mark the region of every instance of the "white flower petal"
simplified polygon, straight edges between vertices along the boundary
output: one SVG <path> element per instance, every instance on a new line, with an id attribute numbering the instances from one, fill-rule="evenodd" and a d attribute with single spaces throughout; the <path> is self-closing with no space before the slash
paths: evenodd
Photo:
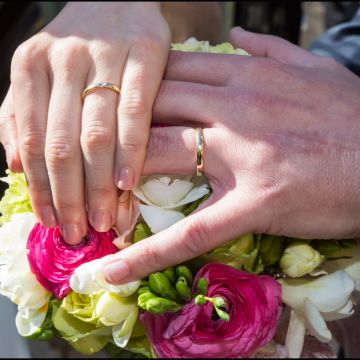
<path id="1" fill-rule="evenodd" d="M 177 205 L 177 206 L 181 206 L 195 201 L 201 198 L 207 194 L 208 194 L 210 190 L 208 184 L 204 184 L 200 186 L 193 188 L 185 197 L 185 198 L 180 201 Z M 162 207 L 165 208 L 169 208 L 167 207 Z"/>
<path id="2" fill-rule="evenodd" d="M 282 300 L 293 309 L 299 310 L 303 310 L 305 298 L 310 299 L 320 312 L 331 312 L 340 309 L 347 303 L 349 298 L 355 287 L 355 281 L 344 271 L 341 270 L 314 280 L 300 279 L 285 279 L 279 280 L 282 286 Z"/>
<path id="3" fill-rule="evenodd" d="M 337 320 L 349 317 L 354 314 L 355 311 L 354 308 L 352 300 L 349 300 L 346 305 L 342 308 L 336 311 L 328 313 L 322 313 L 323 318 L 327 321 L 330 321 Z"/>
<path id="4" fill-rule="evenodd" d="M 130 313 L 126 320 L 120 324 L 112 327 L 113 340 L 118 347 L 123 348 L 126 346 L 129 340 L 135 324 L 137 320 L 138 316 L 138 308 L 136 305 Z"/>
<path id="5" fill-rule="evenodd" d="M 40 308 L 47 303 L 51 295 L 37 280 L 35 276 L 31 271 L 28 262 L 25 250 L 24 248 L 22 253 L 20 252 L 15 256 L 11 260 L 7 265 L 0 266 L 0 294 L 1 294 L 7 297 L 13 302 L 21 307 L 26 308 L 35 309 Z"/>
<path id="6" fill-rule="evenodd" d="M 312 335 L 316 337 L 320 342 L 324 342 L 326 343 L 330 341 L 332 337 L 331 333 L 327 327 L 326 323 L 321 314 L 314 304 L 308 299 L 305 299 L 305 315 L 307 323 L 307 327 Z"/>
<path id="7" fill-rule="evenodd" d="M 183 180 L 179 179 L 174 179 L 172 182 L 170 177 L 160 177 L 162 178 L 153 179 L 148 181 L 141 186 L 140 187 L 143 193 L 150 202 L 150 204 L 155 205 L 161 207 L 175 207 L 190 191 L 195 185 L 190 181 Z"/>
<path id="8" fill-rule="evenodd" d="M 302 314 L 292 310 L 291 313 L 285 343 L 285 345 L 289 358 L 300 358 L 301 353 L 303 348 L 305 333 L 306 328 L 305 327 L 305 319 Z"/>
<path id="9" fill-rule="evenodd" d="M 83 264 L 76 268 L 70 279 L 70 287 L 77 293 L 90 295 L 106 290 L 117 294 L 121 296 L 130 296 L 137 290 L 140 285 L 140 281 L 133 281 L 126 284 L 118 285 L 113 285 L 107 282 L 103 273 L 103 271 L 105 264 L 113 255 L 109 255 L 99 259 L 93 260 Z"/>
<path id="10" fill-rule="evenodd" d="M 18 307 L 18 312 L 15 320 L 16 326 L 18 331 L 21 336 L 29 336 L 35 333 L 41 326 L 45 319 L 48 307 L 45 306 L 39 309 L 33 309 Z"/>
<path id="11" fill-rule="evenodd" d="M 13 215 L 10 222 L 6 223 L 0 227 L 0 266 L 9 262 L 11 258 L 15 256 L 20 252 L 24 252 L 26 247 L 28 236 L 37 221 L 35 215 L 29 212 L 27 213 L 21 213 Z"/>
<path id="12" fill-rule="evenodd" d="M 95 312 L 96 316 L 99 318 L 100 322 L 106 326 L 114 326 L 126 320 L 131 312 L 137 305 L 133 300 L 127 301 L 128 297 L 120 297 L 119 295 L 106 291 L 100 296 L 100 297 L 96 305 Z"/>
<path id="13" fill-rule="evenodd" d="M 166 210 L 158 207 L 146 205 L 139 205 L 140 211 L 145 221 L 150 228 L 153 233 L 157 233 L 171 226 L 177 222 L 185 218 L 185 215 L 178 211 L 170 210 Z"/>
<path id="14" fill-rule="evenodd" d="M 324 269 L 329 272 L 334 272 L 338 270 L 344 270 L 355 280 L 356 284 L 356 290 L 360 292 L 360 240 L 357 240 L 357 244 L 353 250 L 352 254 L 354 255 L 350 258 L 337 259 L 333 259 L 330 261 L 326 261 L 323 266 Z"/>

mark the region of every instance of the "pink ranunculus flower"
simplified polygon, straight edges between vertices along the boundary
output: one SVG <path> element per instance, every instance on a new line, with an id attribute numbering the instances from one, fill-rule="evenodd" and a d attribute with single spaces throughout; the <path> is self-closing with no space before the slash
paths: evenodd
<path id="1" fill-rule="evenodd" d="M 202 305 L 196 305 L 193 300 L 176 313 L 165 313 L 161 315 L 153 315 L 147 312 L 141 314 L 141 319 L 146 327 L 150 342 L 157 356 L 169 358 L 230 358 L 247 357 L 254 353 L 258 348 L 268 343 L 276 333 L 277 322 L 281 312 L 281 287 L 272 277 L 264 275 L 259 276 L 239 270 L 223 264 L 209 263 L 202 268 L 197 274 L 194 283 L 193 292 L 195 292 L 195 286 L 200 278 L 204 278 L 208 281 L 207 297 L 222 297 L 226 303 L 226 310 L 230 317 L 230 321 L 225 321 L 214 316 L 213 306 L 209 301 Z"/>
<path id="2" fill-rule="evenodd" d="M 102 233 L 98 232 L 89 224 L 86 238 L 81 244 L 74 246 L 67 245 L 64 241 L 58 228 L 47 228 L 38 222 L 30 232 L 27 243 L 28 255 L 28 259 L 31 270 L 36 276 L 37 280 L 42 284 L 44 288 L 53 293 L 58 298 L 64 298 L 70 290 L 69 280 L 75 269 L 80 265 L 95 259 L 101 258 L 107 255 L 115 253 L 119 251 L 112 241 L 117 237 L 115 231 L 111 230 Z"/>

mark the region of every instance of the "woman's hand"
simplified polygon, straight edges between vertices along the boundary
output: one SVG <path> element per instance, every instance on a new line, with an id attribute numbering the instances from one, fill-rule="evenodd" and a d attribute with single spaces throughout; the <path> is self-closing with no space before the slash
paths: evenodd
<path id="1" fill-rule="evenodd" d="M 106 231 L 113 225 L 116 215 L 117 186 L 121 189 L 130 189 L 136 183 L 141 171 L 146 152 L 152 108 L 166 64 L 170 42 L 169 26 L 161 13 L 160 2 L 124 2 L 86 3 L 69 3 L 53 21 L 38 34 L 19 46 L 13 57 L 11 72 L 12 87 L 1 109 L 2 141 L 7 151 L 8 164 L 12 170 L 21 170 L 21 164 L 26 175 L 32 206 L 37 217 L 48 227 L 59 225 L 66 242 L 73 244 L 80 242 L 87 229 L 87 209 L 91 224 L 99 231 Z M 95 82 L 109 82 L 117 84 L 121 89 L 120 96 L 106 89 L 98 89 L 87 96 L 82 105 L 81 94 L 86 87 Z M 19 158 L 16 141 L 8 134 L 18 135 L 21 163 Z"/>
<path id="2" fill-rule="evenodd" d="M 244 56 L 178 52 L 170 54 L 166 77 L 161 87 L 154 108 L 154 120 L 171 125 L 187 124 L 192 127 L 152 128 L 143 173 L 192 174 L 196 168 L 195 126 L 204 128 L 204 170 L 213 191 L 211 196 L 197 211 L 166 230 L 130 246 L 114 256 L 105 271 L 108 280 L 115 283 L 123 283 L 146 276 L 151 273 L 193 258 L 245 233 L 265 233 L 304 238 L 352 238 L 360 235 L 360 79 L 344 67 L 332 60 L 313 55 L 281 39 L 270 36 L 258 35 L 236 29 L 231 32 L 232 42 L 255 56 L 249 57 Z"/>

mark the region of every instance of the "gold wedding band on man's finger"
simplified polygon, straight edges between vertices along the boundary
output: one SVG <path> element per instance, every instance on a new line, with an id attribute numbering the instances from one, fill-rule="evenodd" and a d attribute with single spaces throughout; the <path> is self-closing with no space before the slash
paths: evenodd
<path id="1" fill-rule="evenodd" d="M 83 102 L 86 96 L 97 89 L 108 89 L 113 91 L 117 93 L 118 94 L 120 94 L 120 88 L 115 84 L 107 82 L 96 82 L 86 87 L 83 91 L 81 95 L 81 101 Z"/>

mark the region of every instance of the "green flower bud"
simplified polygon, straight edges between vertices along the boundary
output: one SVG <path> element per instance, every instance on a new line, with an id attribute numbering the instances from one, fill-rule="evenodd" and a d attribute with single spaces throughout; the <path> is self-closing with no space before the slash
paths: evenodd
<path id="1" fill-rule="evenodd" d="M 205 295 L 207 291 L 208 285 L 208 284 L 205 278 L 200 278 L 198 282 L 196 287 L 198 295 L 199 294 Z"/>
<path id="2" fill-rule="evenodd" d="M 158 297 L 154 297 L 156 298 L 152 298 L 145 302 L 145 308 L 142 308 L 145 310 L 153 314 L 158 315 L 167 312 L 174 312 L 178 311 L 181 307 L 181 305 L 173 301 Z"/>
<path id="3" fill-rule="evenodd" d="M 279 264 L 283 272 L 287 275 L 294 278 L 300 277 L 311 272 L 323 262 L 324 258 L 320 253 L 309 245 L 305 243 L 301 242 L 294 242 L 286 248 L 280 260 Z"/>
<path id="4" fill-rule="evenodd" d="M 213 301 L 212 301 L 215 306 L 220 307 L 225 307 L 226 305 L 226 304 L 223 298 L 219 297 L 217 297 L 213 298 Z"/>
<path id="5" fill-rule="evenodd" d="M 177 277 L 181 277 L 182 275 L 186 279 L 188 284 L 191 285 L 192 285 L 193 281 L 193 276 L 191 272 L 188 267 L 187 267 L 183 265 L 180 265 L 176 267 L 175 272 Z"/>
<path id="6" fill-rule="evenodd" d="M 174 270 L 175 269 L 171 267 L 167 269 L 165 269 L 162 273 L 173 283 L 177 282 L 176 281 L 176 278 Z"/>
<path id="7" fill-rule="evenodd" d="M 201 295 L 197 295 L 194 300 L 195 300 L 195 304 L 201 306 L 199 305 L 203 305 L 206 301 L 206 297 L 204 295 L 200 294 Z"/>
<path id="8" fill-rule="evenodd" d="M 169 300 L 177 301 L 177 295 L 176 291 L 172 285 L 169 280 L 164 274 L 160 272 L 152 273 L 149 277 L 149 285 L 152 292 L 156 294 Z"/>
<path id="9" fill-rule="evenodd" d="M 199 306 L 203 305 L 207 301 L 211 302 L 213 305 L 216 312 L 220 319 L 224 320 L 225 321 L 229 321 L 230 317 L 228 313 L 224 310 L 220 309 L 226 307 L 226 304 L 224 299 L 220 297 L 214 297 L 214 298 L 203 296 L 205 295 L 197 295 L 194 300 L 195 300 L 195 304 Z"/>
<path id="10" fill-rule="evenodd" d="M 224 320 L 225 321 L 229 321 L 230 319 L 230 318 L 229 314 L 225 311 L 220 309 L 219 307 L 215 306 L 214 305 L 215 310 L 217 313 L 220 319 Z"/>
<path id="11" fill-rule="evenodd" d="M 151 299 L 156 298 L 158 297 L 154 294 L 150 292 L 146 292 L 148 293 L 142 293 L 138 298 L 138 306 L 143 309 L 146 310 L 146 303 Z"/>
<path id="12" fill-rule="evenodd" d="M 351 239 L 345 240 L 319 240 L 313 241 L 311 245 L 314 248 L 322 254 L 329 258 L 344 257 L 349 256 L 349 257 L 353 256 L 353 252 L 354 248 L 357 244 L 355 240 Z"/>
<path id="13" fill-rule="evenodd" d="M 260 245 L 259 252 L 262 258 L 262 262 L 264 266 L 269 266 L 277 263 L 280 259 L 283 253 L 284 247 L 284 239 L 283 237 L 268 235 L 264 235 L 260 241 Z"/>
<path id="14" fill-rule="evenodd" d="M 257 273 L 263 270 L 262 262 L 258 260 L 258 255 L 261 235 L 252 236 L 254 235 L 250 233 L 240 236 L 240 237 L 225 244 L 197 258 L 197 262 L 203 263 L 216 262 L 222 263 L 239 269 L 243 269 L 249 272 L 253 272 Z"/>
<path id="15" fill-rule="evenodd" d="M 177 281 L 175 285 L 176 289 L 180 296 L 184 301 L 190 301 L 191 299 L 191 291 L 189 287 L 186 279 L 184 276 L 180 276 Z"/>
<path id="16" fill-rule="evenodd" d="M 144 286 L 140 288 L 139 288 L 137 292 L 138 292 L 138 295 L 142 295 L 140 294 L 151 292 L 150 288 L 148 286 Z"/>

